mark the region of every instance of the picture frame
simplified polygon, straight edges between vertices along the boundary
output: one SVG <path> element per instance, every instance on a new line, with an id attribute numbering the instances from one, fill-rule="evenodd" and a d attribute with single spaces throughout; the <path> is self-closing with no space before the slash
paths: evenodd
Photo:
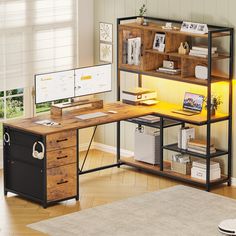
<path id="1" fill-rule="evenodd" d="M 204 34 L 208 33 L 208 28 L 207 24 L 197 23 L 190 22 L 186 22 L 184 21 L 181 26 L 181 27 L 180 31 L 185 32 L 187 32 L 199 34 Z"/>
<path id="2" fill-rule="evenodd" d="M 153 45 L 153 49 L 157 50 L 161 52 L 164 52 L 165 48 L 165 34 L 163 33 L 156 33 L 154 38 Z"/>
<path id="3" fill-rule="evenodd" d="M 100 22 L 99 25 L 99 37 L 101 42 L 112 43 L 113 41 L 113 24 L 109 23 Z"/>
<path id="4" fill-rule="evenodd" d="M 112 63 L 113 61 L 113 45 L 111 44 L 109 44 L 101 42 L 100 43 L 99 57 L 101 62 L 105 62 Z"/>

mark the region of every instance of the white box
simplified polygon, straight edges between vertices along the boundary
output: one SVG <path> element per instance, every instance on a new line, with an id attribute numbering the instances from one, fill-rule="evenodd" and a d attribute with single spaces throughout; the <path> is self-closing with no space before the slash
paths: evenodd
<path id="1" fill-rule="evenodd" d="M 196 178 L 202 180 L 206 180 L 206 169 L 204 169 L 196 167 L 192 167 L 191 170 L 191 177 Z M 219 168 L 215 168 L 210 170 L 210 181 L 218 179 L 221 177 L 221 169 Z"/>
<path id="2" fill-rule="evenodd" d="M 137 130 L 135 132 L 135 142 L 134 159 L 140 161 L 155 165 L 156 164 L 160 164 L 160 138 L 159 134 L 154 132 L 150 133 L 150 131 L 148 134 L 144 132 Z"/>

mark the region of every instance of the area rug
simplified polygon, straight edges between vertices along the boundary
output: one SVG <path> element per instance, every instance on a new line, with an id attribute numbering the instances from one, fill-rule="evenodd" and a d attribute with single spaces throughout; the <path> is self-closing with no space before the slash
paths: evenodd
<path id="1" fill-rule="evenodd" d="M 236 201 L 225 197 L 181 185 L 159 191 L 145 194 L 140 196 L 131 198 L 70 214 L 28 225 L 31 228 L 48 234 L 54 236 L 155 236 L 212 236 L 221 235 L 217 229 L 218 223 L 225 219 L 232 218 L 236 218 Z"/>

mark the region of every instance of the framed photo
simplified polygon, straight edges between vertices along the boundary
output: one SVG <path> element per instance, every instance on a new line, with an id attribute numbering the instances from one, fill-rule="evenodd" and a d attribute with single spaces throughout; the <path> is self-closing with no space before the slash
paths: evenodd
<path id="1" fill-rule="evenodd" d="M 154 39 L 153 45 L 153 49 L 155 49 L 161 52 L 164 52 L 165 46 L 165 34 L 160 33 L 156 33 Z"/>
<path id="2" fill-rule="evenodd" d="M 194 23 L 190 22 L 183 22 L 181 26 L 181 31 L 186 32 L 201 34 L 205 34 L 208 33 L 208 28 L 207 24 Z"/>
<path id="3" fill-rule="evenodd" d="M 100 41 L 108 43 L 112 43 L 113 41 L 113 25 L 109 23 L 106 23 L 100 22 L 99 27 Z"/>
<path id="4" fill-rule="evenodd" d="M 103 62 L 107 62 L 112 63 L 113 61 L 113 46 L 111 44 L 103 43 L 101 41 L 100 46 L 100 61 Z"/>

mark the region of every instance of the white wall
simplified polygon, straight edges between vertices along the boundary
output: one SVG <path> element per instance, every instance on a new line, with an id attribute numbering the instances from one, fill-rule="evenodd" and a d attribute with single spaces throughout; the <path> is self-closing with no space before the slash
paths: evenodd
<path id="1" fill-rule="evenodd" d="M 148 11 L 147 15 L 161 18 L 165 18 L 198 22 L 202 22 L 219 25 L 236 27 L 236 13 L 235 15 L 236 4 L 236 0 L 164 0 L 94 0 L 95 17 L 94 21 L 95 33 L 95 62 L 99 62 L 99 22 L 105 22 L 112 23 L 114 27 L 114 48 L 113 50 L 114 54 L 113 58 L 114 62 L 113 78 L 114 80 L 113 93 L 102 96 L 107 101 L 112 101 L 116 99 L 116 89 L 115 91 L 116 75 L 115 70 L 117 62 L 116 61 L 116 20 L 118 17 L 133 16 L 138 14 L 138 10 L 144 2 L 147 6 Z M 146 87 L 156 88 L 159 95 L 159 99 L 175 103 L 176 101 L 183 92 L 187 90 L 193 91 L 198 88 L 187 85 L 161 80 L 151 80 L 150 78 L 146 77 L 144 81 Z M 104 143 L 110 145 L 115 145 L 115 125 L 109 125 L 101 128 L 96 138 L 96 142 Z M 121 140 L 122 138 L 122 148 L 132 150 L 134 146 L 132 134 L 135 126 L 125 123 L 122 126 Z M 217 145 L 225 147 L 227 136 L 225 130 L 226 126 L 221 123 L 215 127 L 213 131 L 215 134 L 217 141 Z M 122 79 L 121 83 L 123 88 L 137 86 L 137 82 L 132 74 L 122 73 Z M 234 137 L 233 142 L 233 162 L 236 162 L 236 141 Z M 236 127 L 234 118 L 233 132 L 235 137 L 235 131 Z M 236 165 L 233 169 L 233 176 L 236 176 Z M 171 89 L 171 92 L 167 92 L 166 88 Z M 234 83 L 234 91 L 236 87 L 236 83 Z M 234 93 L 234 101 L 236 99 Z M 235 110 L 233 116 L 235 118 Z M 174 87 L 179 89 L 177 91 Z M 224 110 L 225 104 L 222 109 Z"/>

